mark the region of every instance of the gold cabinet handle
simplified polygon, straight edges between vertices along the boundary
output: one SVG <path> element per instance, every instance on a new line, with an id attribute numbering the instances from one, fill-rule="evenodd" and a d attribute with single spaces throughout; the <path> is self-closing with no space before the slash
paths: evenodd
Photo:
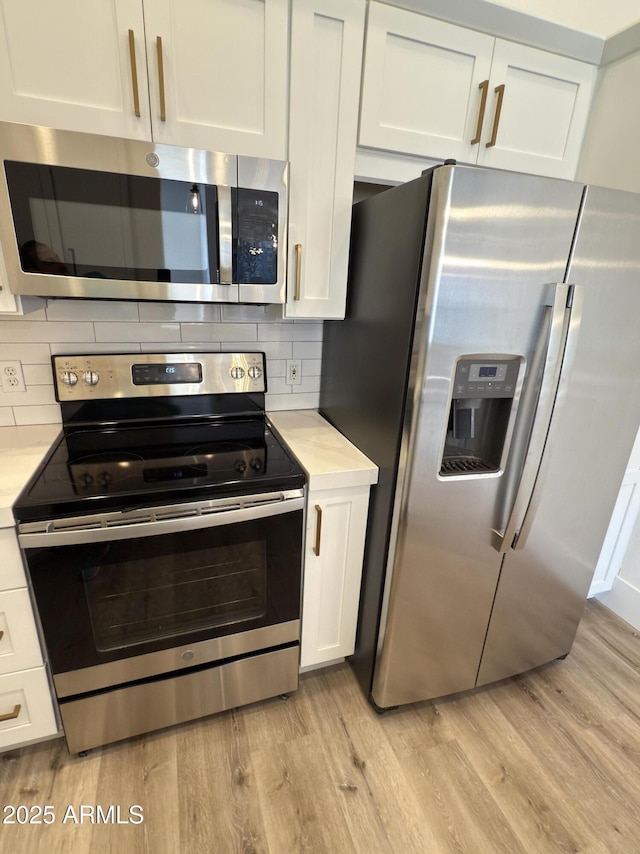
<path id="1" fill-rule="evenodd" d="M 4 631 L 2 630 L 0 630 L 0 641 L 1 641 L 4 635 Z"/>
<path id="2" fill-rule="evenodd" d="M 302 263 L 302 244 L 295 244 L 295 283 L 293 300 L 298 301 L 300 300 L 301 279 Z"/>
<path id="3" fill-rule="evenodd" d="M 320 555 L 321 536 L 322 522 L 322 509 L 319 505 L 315 505 L 316 515 L 316 536 L 315 545 L 313 551 L 316 556 Z"/>
<path id="4" fill-rule="evenodd" d="M 128 33 L 129 41 L 130 62 L 131 70 L 132 85 L 134 108 L 134 113 L 137 118 L 141 116 L 138 84 L 137 67 L 135 47 L 135 35 L 133 30 L 129 29 Z"/>
<path id="5" fill-rule="evenodd" d="M 489 84 L 489 79 L 483 81 L 479 84 L 479 88 L 481 91 L 481 99 L 475 136 L 471 141 L 471 145 L 477 144 L 480 142 L 482 131 L 486 106 Z"/>
<path id="6" fill-rule="evenodd" d="M 16 704 L 12 712 L 4 714 L 5 715 L 0 715 L 0 722 L 3 722 L 16 719 L 19 715 L 21 708 L 21 704 Z"/>
<path id="7" fill-rule="evenodd" d="M 156 46 L 157 50 L 158 75 L 159 85 L 160 120 L 164 122 L 166 118 L 165 86 L 163 57 L 162 40 L 161 36 L 157 36 Z"/>
<path id="8" fill-rule="evenodd" d="M 496 145 L 498 131 L 505 88 L 505 84 L 501 84 L 494 89 L 497 94 L 497 100 L 493 126 L 491 138 L 486 144 L 486 147 L 492 147 Z"/>

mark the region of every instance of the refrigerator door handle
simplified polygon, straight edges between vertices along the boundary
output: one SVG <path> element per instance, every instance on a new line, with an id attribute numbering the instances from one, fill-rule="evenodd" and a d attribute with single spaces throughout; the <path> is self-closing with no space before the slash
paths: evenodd
<path id="1" fill-rule="evenodd" d="M 535 512 L 532 503 L 535 488 L 541 480 L 543 455 L 560 380 L 567 362 L 564 356 L 569 343 L 569 332 L 573 342 L 581 314 L 582 289 L 565 284 L 552 285 L 540 334 L 529 367 L 529 381 L 525 383 L 512 439 L 510 457 L 506 472 L 502 503 L 503 507 L 510 508 L 506 523 L 502 529 L 493 529 L 493 546 L 503 554 L 513 547 L 522 547 L 526 538 L 523 529 L 525 519 L 530 527 Z"/>

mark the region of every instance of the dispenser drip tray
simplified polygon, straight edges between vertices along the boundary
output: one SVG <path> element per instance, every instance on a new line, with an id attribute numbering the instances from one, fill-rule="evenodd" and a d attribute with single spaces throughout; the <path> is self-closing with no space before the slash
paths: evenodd
<path id="1" fill-rule="evenodd" d="M 498 471 L 498 468 L 492 463 L 479 457 L 462 455 L 443 458 L 439 475 L 443 476 L 447 476 L 490 473 Z"/>

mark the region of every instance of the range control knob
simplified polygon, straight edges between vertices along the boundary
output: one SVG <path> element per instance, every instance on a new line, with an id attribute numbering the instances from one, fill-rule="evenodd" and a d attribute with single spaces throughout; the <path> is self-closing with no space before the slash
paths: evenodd
<path id="1" fill-rule="evenodd" d="M 247 467 L 246 461 L 241 459 L 238 459 L 234 464 L 234 469 L 239 473 L 244 473 Z"/>
<path id="2" fill-rule="evenodd" d="M 258 366 L 251 366 L 248 370 L 249 377 L 253 379 L 259 379 L 262 375 L 262 368 Z"/>
<path id="3" fill-rule="evenodd" d="M 70 386 L 74 386 L 78 381 L 78 374 L 70 370 L 66 370 L 61 373 L 60 378 L 63 384 Z"/>
<path id="4" fill-rule="evenodd" d="M 99 376 L 97 372 L 90 370 L 86 370 L 83 377 L 85 384 L 91 386 L 95 386 L 99 381 Z"/>
<path id="5" fill-rule="evenodd" d="M 237 380 L 242 379 L 245 375 L 245 371 L 243 367 L 237 366 L 233 366 L 230 371 L 231 377 Z"/>
<path id="6" fill-rule="evenodd" d="M 262 467 L 262 463 L 261 459 L 257 458 L 252 458 L 250 461 L 250 467 L 255 471 L 259 471 Z"/>

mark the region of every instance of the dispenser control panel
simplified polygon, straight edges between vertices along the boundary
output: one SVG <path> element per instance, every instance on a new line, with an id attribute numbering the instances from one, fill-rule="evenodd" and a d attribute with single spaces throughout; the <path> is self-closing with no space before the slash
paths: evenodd
<path id="1" fill-rule="evenodd" d="M 520 363 L 520 358 L 494 360 L 472 357 L 460 359 L 457 363 L 454 379 L 453 399 L 472 398 L 514 398 Z"/>

